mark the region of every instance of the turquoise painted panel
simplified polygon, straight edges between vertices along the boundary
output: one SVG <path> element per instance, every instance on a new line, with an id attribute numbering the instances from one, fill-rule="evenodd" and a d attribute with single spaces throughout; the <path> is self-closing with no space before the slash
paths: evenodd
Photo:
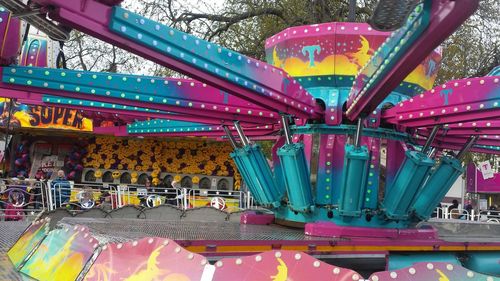
<path id="1" fill-rule="evenodd" d="M 339 212 L 341 216 L 356 217 L 360 217 L 367 182 L 368 170 L 369 153 L 366 146 L 357 147 L 347 144 L 345 148 L 344 168 L 341 189 L 341 195 L 339 201 Z"/>
<path id="2" fill-rule="evenodd" d="M 298 212 L 309 212 L 314 204 L 310 179 L 310 175 L 304 152 L 304 145 L 300 143 L 294 143 L 292 144 L 285 144 L 277 151 L 282 167 L 282 176 L 284 180 L 288 198 L 288 202 L 291 209 Z"/>
<path id="3" fill-rule="evenodd" d="M 471 270 L 485 274 L 496 276 L 500 276 L 500 251 L 495 251 L 491 252 L 468 252 L 468 258 L 464 260 L 464 266 Z M 500 278 L 497 279 L 500 280 Z"/>
<path id="4" fill-rule="evenodd" d="M 397 254 L 391 253 L 388 257 L 388 265 L 387 270 L 397 270 L 412 266 L 416 263 L 425 262 L 444 262 L 455 265 L 461 265 L 461 264 L 456 255 L 456 253 L 436 252 L 430 253 L 419 253 Z"/>
<path id="5" fill-rule="evenodd" d="M 402 219 L 406 219 L 408 216 L 409 209 L 415 201 L 417 193 L 422 187 L 429 174 L 430 171 L 435 162 L 424 154 L 419 152 L 407 150 L 405 154 L 405 159 L 397 173 L 394 181 L 387 189 L 385 193 L 385 197 L 382 203 L 382 208 L 388 218 L 397 220 Z"/>
<path id="6" fill-rule="evenodd" d="M 111 103 L 101 102 L 89 100 L 75 99 L 68 98 L 55 96 L 51 95 L 44 95 L 42 100 L 47 103 L 59 104 L 63 105 L 88 107 L 95 108 L 114 109 L 127 111 L 148 112 L 160 113 L 167 114 L 167 112 L 159 110 L 152 109 L 134 106 L 130 106 Z"/>
<path id="7" fill-rule="evenodd" d="M 15 66 L 17 67 L 4 67 L 2 79 L 3 83 L 55 90 L 62 90 L 75 93 L 75 99 L 84 98 L 91 101 L 95 97 L 104 97 L 143 103 L 145 108 L 150 104 L 167 105 L 182 108 L 196 108 L 203 111 L 212 110 L 237 115 L 277 118 L 277 113 L 264 110 L 246 101 L 232 97 L 225 93 L 201 83 L 192 80 L 166 79 L 156 77 L 127 75 L 110 73 L 90 72 L 61 69 L 55 69 Z"/>
<path id="8" fill-rule="evenodd" d="M 268 163 L 262 152 L 261 147 L 257 144 L 245 146 L 244 148 L 238 148 L 229 155 L 235 160 L 236 165 L 247 185 L 251 193 L 260 204 L 277 207 L 281 204 L 280 202 L 284 192 L 284 187 L 279 187 L 276 183 Z"/>
<path id="9" fill-rule="evenodd" d="M 153 119 L 155 120 L 141 121 L 136 122 L 127 125 L 127 132 L 130 134 L 166 133 L 181 132 L 206 131 L 210 131 L 215 130 L 218 126 L 209 125 L 201 123 L 182 121 L 163 119 Z"/>
<path id="10" fill-rule="evenodd" d="M 455 158 L 445 156 L 441 158 L 441 162 L 437 169 L 432 173 L 418 195 L 416 200 L 412 208 L 418 218 L 425 220 L 429 218 L 436 207 L 442 200 L 453 184 L 464 171 L 464 169 L 461 164 L 461 161 Z"/>

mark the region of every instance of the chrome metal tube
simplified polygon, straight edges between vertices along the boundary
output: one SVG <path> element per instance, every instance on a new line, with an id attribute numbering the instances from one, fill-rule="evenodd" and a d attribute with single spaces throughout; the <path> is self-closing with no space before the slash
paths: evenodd
<path id="1" fill-rule="evenodd" d="M 437 148 L 433 147 L 434 148 L 430 149 L 428 154 L 426 155 L 430 158 L 433 158 L 437 152 L 438 151 Z"/>
<path id="2" fill-rule="evenodd" d="M 354 138 L 354 146 L 359 148 L 361 140 L 362 126 L 363 128 L 362 120 L 360 117 L 358 120 L 356 131 Z"/>
<path id="3" fill-rule="evenodd" d="M 438 132 L 441 127 L 441 125 L 438 125 L 434 126 L 431 132 L 431 133 L 428 138 L 421 152 L 424 154 L 426 154 L 431 146 Z"/>
<path id="4" fill-rule="evenodd" d="M 238 143 L 236 141 L 229 128 L 227 125 L 222 125 L 222 127 L 226 134 L 230 142 L 234 149 L 237 149 L 238 147 Z"/>
<path id="5" fill-rule="evenodd" d="M 472 135 L 464 146 L 459 152 L 456 157 L 457 159 L 461 160 L 465 155 L 472 147 L 476 142 L 479 138 L 478 134 L 473 136 Z"/>
<path id="6" fill-rule="evenodd" d="M 249 143 L 249 141 L 244 134 L 244 133 L 239 122 L 240 121 L 236 121 L 235 120 L 234 125 L 237 131 L 239 137 L 243 146 L 247 146 Z"/>
<path id="7" fill-rule="evenodd" d="M 12 14 L 12 18 L 19 18 L 19 19 L 30 16 L 37 15 L 41 14 L 42 13 L 40 8 L 38 8 L 36 9 L 23 11 L 21 12 L 17 12 Z"/>
<path id="8" fill-rule="evenodd" d="M 292 144 L 292 139 L 289 124 L 288 120 L 288 116 L 284 115 L 281 115 L 281 120 L 284 131 L 286 142 L 286 144 Z"/>

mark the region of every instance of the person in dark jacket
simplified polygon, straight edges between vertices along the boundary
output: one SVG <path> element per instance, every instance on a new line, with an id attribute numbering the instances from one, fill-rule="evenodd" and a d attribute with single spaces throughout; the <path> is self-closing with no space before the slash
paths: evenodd
<path id="1" fill-rule="evenodd" d="M 455 198 L 452 202 L 452 206 L 451 204 L 448 208 L 448 212 L 451 218 L 457 219 L 459 216 L 458 207 L 459 209 L 459 204 L 457 200 Z M 458 211 L 452 211 L 456 209 Z"/>
<path id="2" fill-rule="evenodd" d="M 65 173 L 62 169 L 57 172 L 57 177 L 56 179 L 52 181 L 51 188 L 51 194 L 53 197 L 53 204 L 54 202 L 56 208 L 58 208 L 65 205 L 69 203 L 70 198 L 71 194 L 71 187 L 69 182 L 66 178 Z"/>
<path id="3" fill-rule="evenodd" d="M 459 205 L 458 201 L 455 198 L 452 202 L 452 206 L 451 204 L 448 208 L 448 212 L 450 212 L 454 209 L 458 209 Z"/>

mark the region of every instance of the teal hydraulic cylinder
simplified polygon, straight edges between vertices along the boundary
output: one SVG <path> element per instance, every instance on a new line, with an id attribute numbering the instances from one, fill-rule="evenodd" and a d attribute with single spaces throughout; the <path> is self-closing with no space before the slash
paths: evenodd
<path id="1" fill-rule="evenodd" d="M 366 146 L 357 147 L 357 146 L 347 144 L 345 148 L 344 167 L 339 202 L 339 212 L 341 216 L 359 217 L 360 215 L 367 183 L 369 153 Z"/>
<path id="2" fill-rule="evenodd" d="M 423 262 L 444 262 L 455 265 L 462 265 L 458 258 L 455 252 L 437 252 L 428 252 L 418 253 L 420 252 L 403 253 L 391 252 L 388 256 L 387 266 L 387 270 L 393 271 L 394 270 L 399 270 L 407 267 L 411 267 L 413 264 Z"/>
<path id="3" fill-rule="evenodd" d="M 277 152 L 280 159 L 282 174 L 282 179 L 284 180 L 285 186 L 288 196 L 289 206 L 293 211 L 300 212 L 306 212 L 311 211 L 314 203 L 313 198 L 308 167 L 304 152 L 304 145 L 301 143 L 284 144 Z"/>
<path id="4" fill-rule="evenodd" d="M 437 206 L 443 199 L 453 184 L 464 171 L 460 160 L 445 156 L 441 158 L 441 163 L 437 169 L 431 175 L 418 195 L 412 209 L 415 215 L 420 219 L 425 220 L 429 218 Z"/>
<path id="5" fill-rule="evenodd" d="M 230 154 L 248 187 L 249 190 L 259 204 L 269 206 L 278 207 L 284 192 L 284 188 L 280 189 L 276 183 L 271 170 L 267 161 L 263 154 L 259 145 L 256 144 L 252 145 L 248 145 L 242 148 L 238 148 Z"/>
<path id="6" fill-rule="evenodd" d="M 483 274 L 496 276 L 500 276 L 500 251 L 493 251 L 489 252 L 467 252 L 467 258 L 464 259 L 464 266 L 469 269 Z"/>
<path id="7" fill-rule="evenodd" d="M 429 174 L 430 170 L 435 163 L 435 161 L 424 154 L 420 152 L 407 150 L 405 153 L 405 159 L 398 171 L 394 180 L 389 186 L 385 193 L 384 199 L 382 203 L 382 208 L 386 217 L 390 219 L 399 220 L 408 218 L 408 213 L 413 203 L 415 202 L 417 194 L 422 187 Z"/>

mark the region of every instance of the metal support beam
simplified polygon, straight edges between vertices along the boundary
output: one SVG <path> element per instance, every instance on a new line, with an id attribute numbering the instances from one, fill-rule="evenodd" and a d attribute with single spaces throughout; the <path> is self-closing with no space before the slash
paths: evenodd
<path id="1" fill-rule="evenodd" d="M 239 147 L 238 144 L 235 139 L 227 125 L 222 125 L 222 127 L 226 134 L 230 142 L 234 149 L 237 149 Z"/>
<path id="2" fill-rule="evenodd" d="M 469 151 L 479 138 L 479 136 L 475 135 L 476 136 L 471 136 L 467 142 L 464 146 L 459 152 L 456 157 L 457 159 L 462 160 L 466 153 Z"/>
<path id="3" fill-rule="evenodd" d="M 363 127 L 362 119 L 360 118 L 359 117 L 356 129 L 356 132 L 354 138 L 354 145 L 355 147 L 359 147 L 360 146 L 361 138 L 362 131 Z"/>
<path id="4" fill-rule="evenodd" d="M 289 124 L 289 119 L 287 115 L 281 115 L 281 120 L 284 131 L 285 136 L 286 144 L 292 144 L 292 139 Z"/>
<path id="5" fill-rule="evenodd" d="M 243 145 L 243 146 L 247 146 L 249 143 L 249 141 L 245 135 L 238 120 L 234 122 L 235 129 L 236 129 L 241 141 Z"/>
<path id="6" fill-rule="evenodd" d="M 438 132 L 441 127 L 440 125 L 437 125 L 433 127 L 432 131 L 425 144 L 421 152 L 424 154 L 426 154 L 431 146 Z"/>

